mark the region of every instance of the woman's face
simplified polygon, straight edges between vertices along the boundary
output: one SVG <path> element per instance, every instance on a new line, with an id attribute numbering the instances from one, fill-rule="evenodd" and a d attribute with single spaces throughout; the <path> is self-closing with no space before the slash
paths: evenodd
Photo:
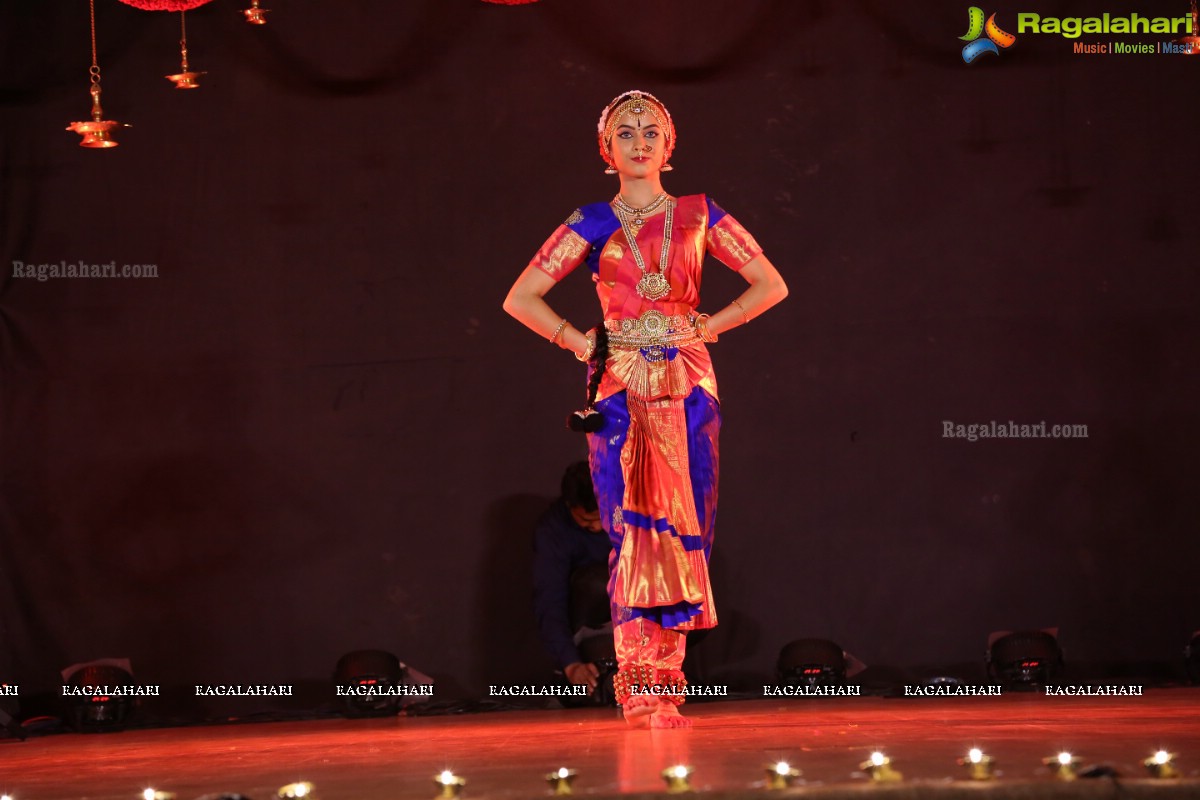
<path id="1" fill-rule="evenodd" d="M 614 165 L 620 174 L 632 177 L 645 177 L 661 170 L 666 146 L 666 141 L 661 128 L 653 115 L 647 112 L 637 116 L 631 112 L 626 112 L 619 118 L 613 133 L 611 146 Z"/>

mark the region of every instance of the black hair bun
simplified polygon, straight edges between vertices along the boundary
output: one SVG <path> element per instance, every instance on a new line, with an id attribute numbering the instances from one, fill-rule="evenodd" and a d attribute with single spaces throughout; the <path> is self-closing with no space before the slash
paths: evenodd
<path id="1" fill-rule="evenodd" d="M 567 417 L 567 427 L 574 432 L 587 433 L 593 433 L 599 430 L 603 424 L 603 414 L 590 408 L 574 412 Z"/>

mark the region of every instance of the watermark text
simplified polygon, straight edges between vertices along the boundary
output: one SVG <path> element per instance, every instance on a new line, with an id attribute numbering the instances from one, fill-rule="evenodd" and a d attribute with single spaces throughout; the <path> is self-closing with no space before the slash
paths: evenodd
<path id="1" fill-rule="evenodd" d="M 101 698 L 105 697 L 114 698 L 148 696 L 160 696 L 160 689 L 159 685 L 146 685 L 125 684 L 112 686 L 104 685 L 62 685 L 62 697 L 86 697 Z"/>
<path id="2" fill-rule="evenodd" d="M 1048 685 L 1044 687 L 1045 696 L 1069 696 L 1090 697 L 1113 696 L 1143 696 L 1143 685 L 1099 685 L 1095 686 L 1083 685 Z"/>
<path id="3" fill-rule="evenodd" d="M 1002 686 L 998 685 L 905 685 L 903 695 L 907 697 L 912 696 L 1002 696 Z"/>
<path id="4" fill-rule="evenodd" d="M 35 280 L 42 282 L 53 279 L 123 279 L 158 278 L 158 264 L 119 264 L 115 260 L 102 263 L 92 263 L 80 261 L 70 262 L 64 261 L 45 263 L 30 263 L 12 260 L 12 277 Z"/>
<path id="5" fill-rule="evenodd" d="M 556 697 L 565 696 L 588 697 L 590 688 L 585 684 L 574 685 L 490 685 L 488 695 L 493 696 L 551 696 Z"/>
<path id="6" fill-rule="evenodd" d="M 763 685 L 763 695 L 767 697 L 812 697 L 861 696 L 861 687 L 856 685 L 782 685 L 778 686 Z"/>
<path id="7" fill-rule="evenodd" d="M 431 684 L 416 684 L 412 685 L 336 685 L 336 696 L 343 697 L 433 697 L 435 687 Z"/>
<path id="8" fill-rule="evenodd" d="M 942 438 L 956 438 L 974 442 L 980 439 L 1045 439 L 1088 438 L 1088 426 L 1084 424 L 1062 424 L 1048 425 L 1044 420 L 1037 423 L 1027 423 L 1019 424 L 1011 420 L 1006 423 L 993 420 L 987 423 L 977 423 L 963 424 L 948 420 L 942 420 Z"/>
<path id="9" fill-rule="evenodd" d="M 226 684 L 224 685 L 195 685 L 195 696 L 246 697 L 279 696 L 293 696 L 293 685 L 240 685 Z"/>

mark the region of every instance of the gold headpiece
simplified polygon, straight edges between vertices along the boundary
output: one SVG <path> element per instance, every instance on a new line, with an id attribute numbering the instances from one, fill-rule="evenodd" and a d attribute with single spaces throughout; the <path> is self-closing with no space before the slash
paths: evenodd
<path id="1" fill-rule="evenodd" d="M 644 114 L 650 114 L 659 126 L 665 138 L 664 153 L 664 166 L 669 159 L 675 146 L 676 133 L 669 113 L 663 104 L 654 96 L 641 90 L 631 90 L 616 97 L 606 106 L 600 116 L 598 126 L 598 136 L 601 155 L 610 167 L 615 166 L 612 156 L 612 137 L 620 117 L 628 111 L 639 118 Z"/>

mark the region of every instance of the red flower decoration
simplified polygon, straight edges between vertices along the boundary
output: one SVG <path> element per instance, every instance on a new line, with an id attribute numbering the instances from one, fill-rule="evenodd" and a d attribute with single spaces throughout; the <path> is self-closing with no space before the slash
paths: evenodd
<path id="1" fill-rule="evenodd" d="M 174 12 L 191 10 L 211 2 L 211 0 L 119 0 L 125 4 L 145 11 L 165 11 Z"/>

